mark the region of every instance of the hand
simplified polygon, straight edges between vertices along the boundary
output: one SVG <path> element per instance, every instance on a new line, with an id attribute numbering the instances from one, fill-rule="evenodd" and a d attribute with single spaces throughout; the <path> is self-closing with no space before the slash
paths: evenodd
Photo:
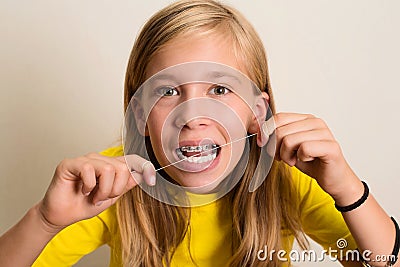
<path id="1" fill-rule="evenodd" d="M 279 113 L 274 115 L 276 139 L 276 150 L 275 154 L 276 160 L 282 160 L 291 166 L 295 166 L 304 173 L 316 179 L 321 188 L 333 197 L 339 203 L 352 203 L 352 201 L 357 199 L 357 194 L 362 195 L 363 189 L 362 184 L 351 169 L 344 157 L 338 143 L 334 138 L 331 132 L 324 121 L 311 115 L 290 113 Z"/>
<path id="2" fill-rule="evenodd" d="M 126 164 L 124 157 L 118 157 L 112 158 L 93 153 L 85 156 L 74 159 L 64 159 L 57 167 L 54 176 L 44 198 L 37 206 L 39 210 L 43 220 L 47 225 L 59 230 L 71 224 L 81 220 L 90 218 L 102 212 L 113 204 L 124 194 L 135 186 L 137 182 L 145 181 L 150 185 L 154 185 L 155 179 L 155 170 L 153 165 L 148 161 L 136 155 L 129 156 L 130 167 L 132 165 L 135 171 L 132 175 Z"/>

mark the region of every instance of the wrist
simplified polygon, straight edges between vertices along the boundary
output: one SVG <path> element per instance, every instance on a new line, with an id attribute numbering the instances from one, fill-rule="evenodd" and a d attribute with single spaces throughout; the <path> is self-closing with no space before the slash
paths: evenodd
<path id="1" fill-rule="evenodd" d="M 29 209 L 23 218 L 16 224 L 0 237 L 0 258 L 1 266 L 32 266 L 32 265 L 48 243 L 60 230 L 49 226 L 48 224 L 44 223 L 37 205 L 36 205 Z"/>
<path id="2" fill-rule="evenodd" d="M 340 206 L 344 207 L 352 204 L 359 200 L 363 195 L 364 193 L 364 185 L 358 178 L 353 181 L 345 186 L 344 186 L 342 190 L 334 194 L 331 194 L 335 202 L 338 206 Z"/>
<path id="3" fill-rule="evenodd" d="M 45 232 L 49 234 L 50 236 L 54 236 L 55 235 L 63 229 L 64 229 L 64 227 L 52 224 L 52 223 L 48 221 L 46 217 L 42 211 L 42 201 L 41 201 L 30 209 L 29 213 L 35 218 L 37 222 L 39 227 Z"/>

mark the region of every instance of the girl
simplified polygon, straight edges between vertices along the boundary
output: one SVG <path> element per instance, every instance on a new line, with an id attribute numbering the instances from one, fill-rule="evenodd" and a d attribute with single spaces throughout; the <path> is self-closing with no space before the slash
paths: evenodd
<path id="1" fill-rule="evenodd" d="M 127 168 L 122 147 L 108 149 L 100 154 L 93 153 L 76 159 L 66 159 L 58 165 L 51 183 L 42 201 L 30 209 L 22 220 L 0 238 L 0 262 L 5 266 L 71 266 L 81 258 L 106 242 L 111 248 L 111 266 L 279 266 L 287 264 L 287 256 L 267 252 L 283 250 L 288 253 L 295 237 L 304 249 L 307 245 L 305 233 L 325 247 L 335 249 L 337 240 L 345 239 L 349 245 L 345 248 L 372 252 L 369 262 L 381 267 L 394 262 L 371 261 L 378 255 L 398 254 L 398 237 L 394 223 L 347 164 L 336 141 L 324 121 L 311 115 L 287 113 L 276 114 L 268 72 L 266 56 L 261 41 L 252 27 L 235 9 L 210 0 L 188 0 L 174 3 L 154 15 L 146 24 L 135 42 L 127 69 L 125 87 L 125 109 L 143 83 L 158 72 L 173 66 L 190 62 L 206 61 L 224 65 L 244 73 L 262 90 L 262 97 L 271 109 L 275 123 L 274 130 L 266 122 L 260 128 L 258 116 L 250 111 L 239 97 L 223 86 L 200 84 L 163 88 L 159 100 L 150 111 L 143 127 L 151 162 L 137 154 L 125 157 L 134 173 Z M 249 161 L 240 180 L 225 196 L 208 204 L 189 208 L 174 206 L 156 199 L 136 184 L 143 181 L 151 187 L 158 183 L 154 165 L 165 167 L 169 162 L 162 149 L 162 128 L 170 112 L 180 104 L 198 98 L 222 101 L 237 114 L 249 134 L 257 134 L 250 137 Z M 194 172 L 172 166 L 164 169 L 173 182 L 183 187 L 194 188 L 205 186 L 217 182 L 216 186 L 201 193 L 217 192 L 220 179 L 228 165 L 226 158 L 234 147 L 228 146 L 220 149 L 218 162 Z M 193 142 L 180 144 L 179 149 L 201 145 L 198 140 L 210 139 L 219 144 L 229 141 L 224 126 L 206 118 L 181 121 L 178 141 Z M 275 160 L 266 178 L 254 192 L 248 191 L 260 154 L 260 148 L 273 130 L 276 138 Z M 341 261 L 344 266 L 362 266 L 359 261 L 348 261 L 344 257 Z M 267 113 L 263 105 L 259 104 L 261 114 Z"/>

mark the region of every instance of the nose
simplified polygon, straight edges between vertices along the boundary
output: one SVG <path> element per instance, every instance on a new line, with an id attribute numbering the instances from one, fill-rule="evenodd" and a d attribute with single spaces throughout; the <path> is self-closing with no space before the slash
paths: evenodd
<path id="1" fill-rule="evenodd" d="M 190 129 L 202 129 L 206 127 L 212 123 L 212 120 L 208 118 L 205 115 L 204 109 L 207 109 L 207 103 L 204 99 L 203 93 L 205 89 L 206 84 L 188 84 L 183 86 L 182 91 L 182 101 L 179 106 L 177 110 L 177 115 L 175 121 L 176 126 L 181 129 L 185 128 Z"/>
<path id="2" fill-rule="evenodd" d="M 184 119 L 184 117 L 179 117 L 177 120 L 177 127 L 181 129 L 192 129 L 190 130 L 199 129 L 203 129 L 210 125 L 210 119 L 201 117 L 193 118 L 188 118 L 188 120 Z"/>

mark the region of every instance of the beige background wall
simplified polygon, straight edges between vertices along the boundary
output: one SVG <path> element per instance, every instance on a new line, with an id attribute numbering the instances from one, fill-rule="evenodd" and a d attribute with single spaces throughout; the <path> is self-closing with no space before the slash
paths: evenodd
<path id="1" fill-rule="evenodd" d="M 147 18 L 170 1 L 94 1 L 53 1 L 47 0 L 29 1 L 1 0 L 0 9 L 0 234 L 19 219 L 26 211 L 43 196 L 57 163 L 65 157 L 73 157 L 106 148 L 118 139 L 122 120 L 122 96 L 125 67 L 136 34 Z M 241 10 L 256 27 L 265 43 L 269 57 L 271 76 L 279 111 L 312 113 L 325 119 L 339 141 L 350 164 L 361 178 L 367 180 L 373 192 L 387 212 L 400 220 L 399 202 L 400 174 L 399 154 L 400 146 L 399 105 L 400 101 L 399 68 L 400 57 L 399 16 L 400 2 L 395 0 L 360 0 L 246 1 L 227 1 Z M 103 249 L 94 256 L 86 259 L 78 266 L 107 266 L 107 250 Z"/>

